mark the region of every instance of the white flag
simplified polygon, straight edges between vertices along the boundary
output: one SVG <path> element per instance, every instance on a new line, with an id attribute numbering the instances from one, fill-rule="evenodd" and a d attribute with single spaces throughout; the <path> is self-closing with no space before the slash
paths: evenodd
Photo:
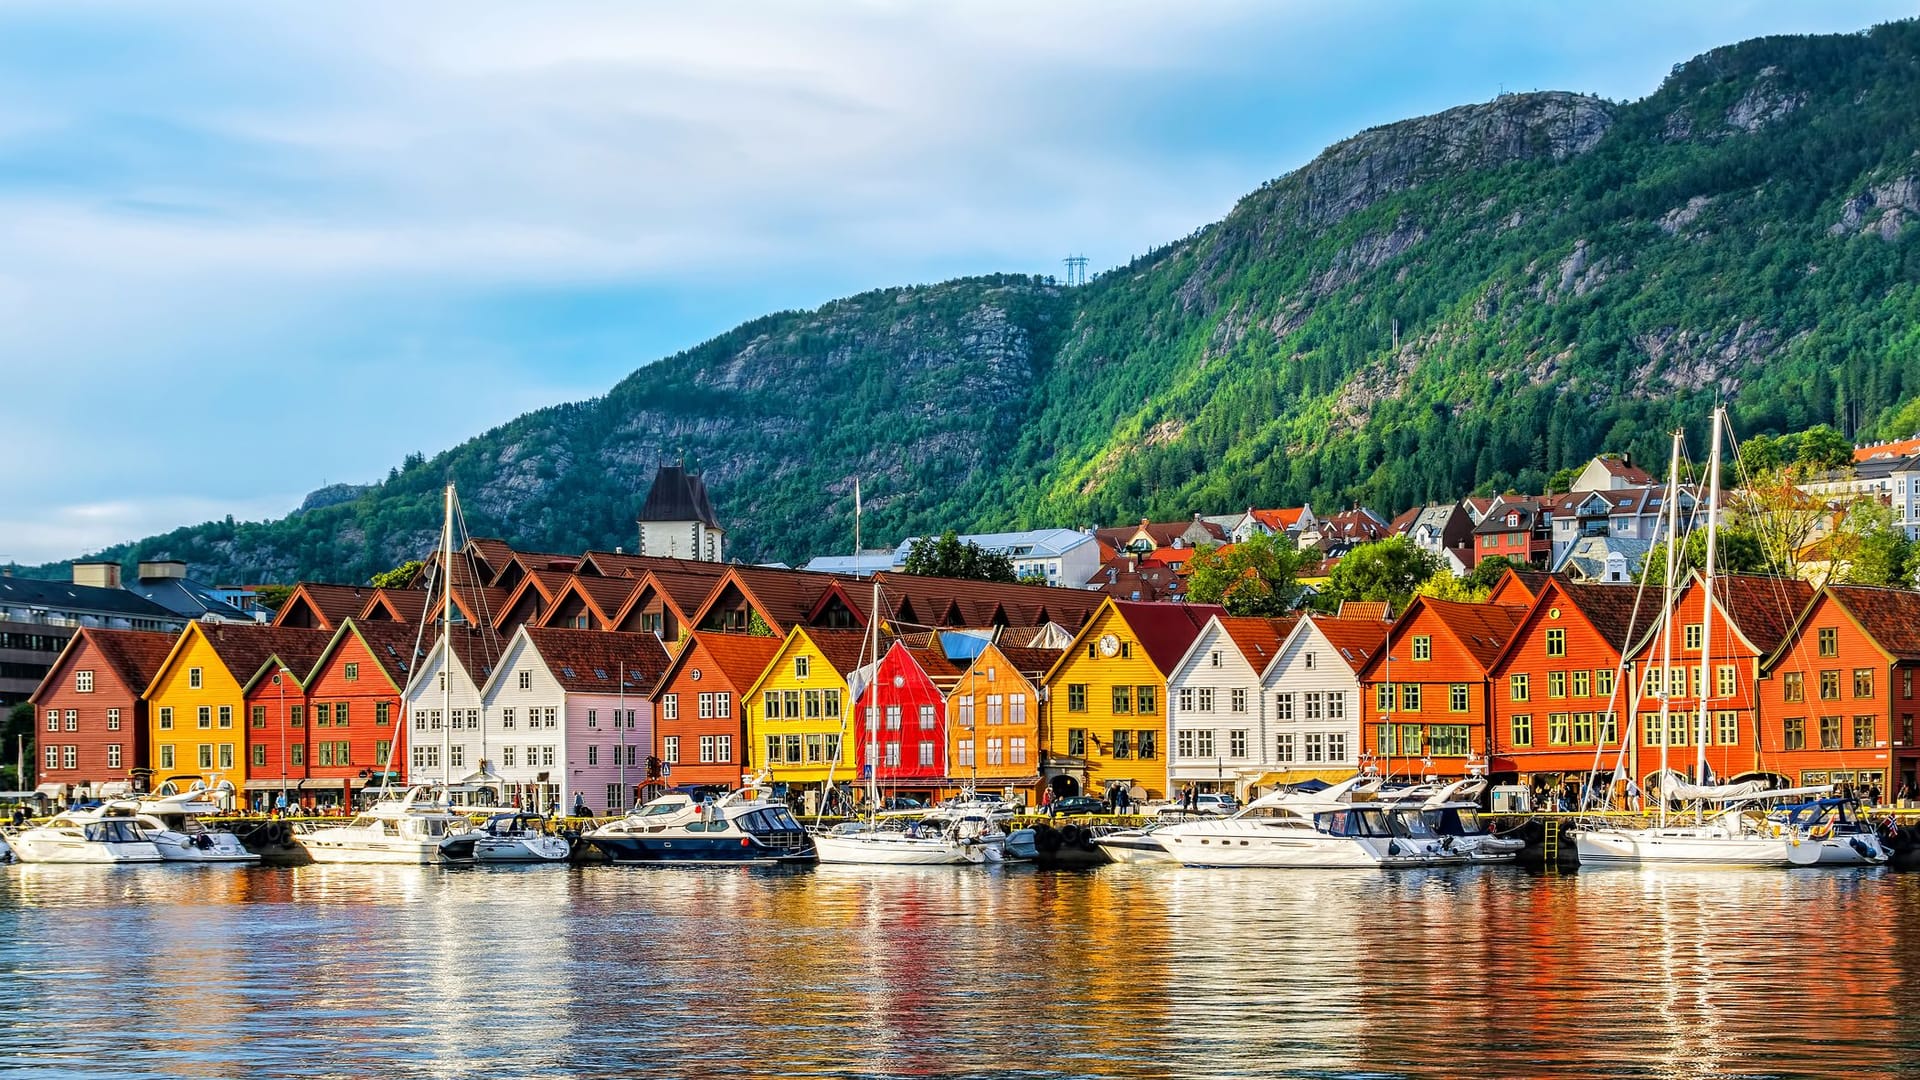
<path id="1" fill-rule="evenodd" d="M 856 477 L 855 492 L 855 507 L 856 515 L 861 514 L 861 498 L 860 481 Z"/>

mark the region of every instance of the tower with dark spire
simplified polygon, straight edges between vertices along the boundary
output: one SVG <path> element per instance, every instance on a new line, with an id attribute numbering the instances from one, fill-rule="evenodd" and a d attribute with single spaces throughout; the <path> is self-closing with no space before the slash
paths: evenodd
<path id="1" fill-rule="evenodd" d="M 678 558 L 719 563 L 724 561 L 724 531 L 710 502 L 702 475 L 687 470 L 684 460 L 677 464 L 660 465 L 638 517 L 639 555 Z"/>

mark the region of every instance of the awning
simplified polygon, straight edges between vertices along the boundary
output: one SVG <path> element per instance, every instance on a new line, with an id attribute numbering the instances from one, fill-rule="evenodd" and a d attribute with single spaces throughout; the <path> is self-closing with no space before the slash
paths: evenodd
<path id="1" fill-rule="evenodd" d="M 66 793 L 66 784 L 54 782 L 40 784 L 34 790 L 34 794 L 47 798 L 60 798 Z"/>

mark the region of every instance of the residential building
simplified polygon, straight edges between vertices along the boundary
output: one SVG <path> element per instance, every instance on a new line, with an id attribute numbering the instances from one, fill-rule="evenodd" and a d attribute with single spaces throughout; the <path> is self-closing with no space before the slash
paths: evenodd
<path id="1" fill-rule="evenodd" d="M 1475 523 L 1461 503 L 1446 503 L 1413 508 L 1402 514 L 1390 524 L 1390 534 L 1406 536 L 1417 548 L 1446 560 L 1446 567 L 1459 576 L 1467 573 L 1475 563 L 1472 541 L 1472 534 Z"/>
<path id="2" fill-rule="evenodd" d="M 1454 779 L 1482 773 L 1489 763 L 1489 668 L 1509 641 L 1524 611 L 1501 603 L 1468 604 L 1417 595 L 1394 624 L 1384 646 L 1360 669 L 1363 765 L 1391 777 Z"/>
<path id="3" fill-rule="evenodd" d="M 1100 546 L 1092 534 L 1073 529 L 1055 528 L 1014 532 L 965 534 L 957 537 L 962 545 L 971 543 L 986 551 L 1008 555 L 1016 575 L 1024 581 L 1036 581 L 1055 586 L 1078 587 L 1100 564 Z M 824 556 L 811 559 L 803 569 L 865 577 L 877 572 L 904 569 L 911 547 L 917 542 L 937 540 L 936 536 L 908 538 L 891 550 L 846 556 Z"/>
<path id="4" fill-rule="evenodd" d="M 1631 456 L 1627 454 L 1603 454 L 1595 457 L 1575 477 L 1569 487 L 1570 492 L 1579 493 L 1654 486 L 1657 482 L 1650 474 L 1632 463 Z"/>
<path id="5" fill-rule="evenodd" d="M 1228 526 L 1228 539 L 1233 543 L 1244 542 L 1257 534 L 1283 537 L 1297 544 L 1302 532 L 1316 527 L 1317 519 L 1308 505 L 1289 508 L 1261 509 L 1250 507 Z"/>
<path id="6" fill-rule="evenodd" d="M 1522 565 L 1544 565 L 1550 552 L 1550 531 L 1548 519 L 1539 500 L 1503 495 L 1473 529 L 1473 565 L 1495 556 L 1502 556 Z"/>
<path id="7" fill-rule="evenodd" d="M 118 563 L 79 563 L 74 564 L 72 582 L 19 578 L 7 573 L 0 577 L 0 708 L 30 699 L 79 628 L 94 628 L 177 632 L 190 620 L 121 587 Z"/>
<path id="8" fill-rule="evenodd" d="M 930 803 L 944 787 L 950 770 L 947 755 L 947 695 L 962 674 L 939 648 L 911 648 L 897 639 L 886 648 L 877 666 L 862 669 L 860 684 L 855 686 L 860 727 L 856 743 L 857 776 L 863 781 L 870 778 L 885 795 L 901 795 Z"/>
<path id="9" fill-rule="evenodd" d="M 485 786 L 499 794 L 501 779 L 485 765 L 487 746 L 483 717 L 484 701 L 481 688 L 499 667 L 506 646 L 488 625 L 453 626 L 451 657 L 439 625 L 430 625 L 426 632 L 426 651 L 405 689 L 408 721 L 405 764 L 407 784 L 462 784 L 473 791 L 456 793 L 461 798 Z M 556 716 L 555 724 L 534 729 L 536 747 L 550 747 L 558 762 L 563 735 Z"/>
<path id="10" fill-rule="evenodd" d="M 947 699 L 948 731 L 948 775 L 942 795 L 953 795 L 968 787 L 981 792 L 1010 789 L 1028 805 L 1038 805 L 1042 743 L 1043 678 L 1061 656 L 1061 649 L 1031 648 L 1004 642 L 984 644 L 973 657 Z M 941 634 L 942 642 L 953 635 Z"/>
<path id="11" fill-rule="evenodd" d="M 1122 553 L 1112 557 L 1087 580 L 1086 587 L 1098 594 L 1135 602 L 1183 602 L 1186 597 L 1186 579 L 1171 566 L 1151 556 Z"/>
<path id="12" fill-rule="evenodd" d="M 1920 664 L 1920 594 L 1910 589 L 1831 585 L 1819 591 L 1774 652 L 1762 661 L 1759 684 L 1760 720 L 1758 771 L 1784 777 L 1793 785 L 1850 785 L 1863 792 L 1875 786 L 1889 799 L 1903 788 L 1920 789 L 1920 747 L 1915 740 L 1915 716 L 1920 710 L 1914 684 Z"/>
<path id="13" fill-rule="evenodd" d="M 1167 792 L 1176 794 L 1191 786 L 1203 791 L 1235 792 L 1264 775 L 1270 766 L 1268 722 L 1260 678 L 1275 660 L 1296 619 L 1240 618 L 1218 615 L 1207 621 L 1167 678 Z"/>
<path id="14" fill-rule="evenodd" d="M 157 631 L 114 630 L 86 627 L 78 628 L 32 695 L 38 765 L 35 784 L 41 793 L 58 800 L 106 797 L 147 789 L 151 771 L 148 764 L 147 706 L 142 694 L 172 648 L 176 635 Z"/>
<path id="15" fill-rule="evenodd" d="M 661 782 L 670 785 L 710 785 L 736 787 L 750 770 L 746 702 L 748 689 L 761 677 L 782 647 L 783 639 L 704 631 L 690 633 L 672 660 L 652 696 L 656 741 L 650 753 L 662 762 Z"/>
<path id="16" fill-rule="evenodd" d="M 651 488 L 638 516 L 638 553 L 643 556 L 688 559 L 713 563 L 724 562 L 725 533 L 710 502 L 703 477 L 688 470 L 682 465 L 659 465 Z"/>
<path id="17" fill-rule="evenodd" d="M 1636 701 L 1632 667 L 1623 663 L 1623 655 L 1659 616 L 1659 593 L 1595 584 L 1572 584 L 1558 577 L 1545 580 L 1508 642 L 1489 668 L 1493 715 L 1489 771 L 1497 776 L 1511 774 L 1544 787 L 1572 780 L 1578 787 L 1593 770 L 1610 775 L 1621 761 L 1622 741 Z M 1627 746 L 1624 766 L 1635 768 L 1635 747 Z"/>
<path id="18" fill-rule="evenodd" d="M 1168 677 L 1210 618 L 1226 613 L 1218 605 L 1137 603 L 1108 597 L 1044 678 L 1049 702 L 1046 756 L 1041 768 L 1056 797 L 1081 792 L 1107 795 L 1122 787 L 1151 799 L 1166 795 L 1168 778 L 1163 753 L 1167 732 L 1164 708 Z"/>
<path id="19" fill-rule="evenodd" d="M 405 691 L 418 649 L 425 646 L 416 627 L 386 622 L 368 622 L 349 617 L 342 621 L 310 668 L 273 669 L 248 690 L 250 789 L 270 793 L 276 801 L 282 780 L 298 780 L 299 802 L 316 806 L 353 806 L 356 794 L 368 787 L 398 786 L 405 774 Z"/>
<path id="20" fill-rule="evenodd" d="M 1097 529 L 1095 537 L 1103 546 L 1100 563 L 1104 565 L 1116 554 L 1127 553 L 1139 556 L 1150 556 L 1178 572 L 1196 549 L 1226 543 L 1229 538 L 1225 529 L 1195 513 L 1190 520 L 1156 523 L 1144 518 L 1135 526 Z"/>
<path id="21" fill-rule="evenodd" d="M 1391 535 L 1391 527 L 1389 522 L 1371 510 L 1360 506 L 1322 518 L 1301 530 L 1299 537 L 1300 547 L 1317 549 L 1328 557 L 1339 557 L 1356 546 L 1384 539 Z"/>
<path id="22" fill-rule="evenodd" d="M 781 641 L 780 648 L 746 692 L 749 768 L 766 771 L 774 785 L 800 796 L 803 808 L 810 813 L 820 808 L 822 796 L 830 786 L 850 795 L 860 781 L 854 750 L 847 737 L 860 738 L 854 727 L 853 700 L 849 679 L 862 664 L 872 664 L 864 632 L 852 629 L 825 629 L 795 625 Z"/>
<path id="23" fill-rule="evenodd" d="M 1269 720 L 1261 751 L 1268 756 L 1271 783 L 1292 784 L 1315 779 L 1332 783 L 1352 775 L 1359 769 L 1361 708 L 1359 672 L 1382 649 L 1390 624 L 1385 618 L 1346 617 L 1308 616 L 1297 621 L 1262 675 L 1262 690 Z"/>
<path id="24" fill-rule="evenodd" d="M 1857 449 L 1855 462 L 1849 467 L 1821 474 L 1801 485 L 1802 491 L 1831 499 L 1871 497 L 1892 508 L 1899 523 L 1905 530 L 1909 539 L 1920 539 L 1920 453 L 1877 453 L 1861 458 Z"/>

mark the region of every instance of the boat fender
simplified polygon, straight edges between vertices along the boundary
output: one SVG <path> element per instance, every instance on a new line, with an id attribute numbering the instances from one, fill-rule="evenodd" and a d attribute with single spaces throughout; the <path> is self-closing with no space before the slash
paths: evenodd
<path id="1" fill-rule="evenodd" d="M 740 843 L 743 848 L 751 846 L 751 840 L 747 837 L 741 837 Z"/>
<path id="2" fill-rule="evenodd" d="M 1850 838 L 1849 844 L 1861 857 L 1870 861 L 1874 860 L 1879 856 L 1874 847 L 1865 837 L 1856 835 Z"/>
<path id="3" fill-rule="evenodd" d="M 1078 826 L 1070 824 L 1059 829 L 1059 838 L 1062 846 L 1077 846 L 1080 839 L 1080 830 Z"/>
<path id="4" fill-rule="evenodd" d="M 1396 857 L 1402 855 L 1402 850 L 1397 840 L 1392 840 L 1388 846 L 1388 855 Z"/>

